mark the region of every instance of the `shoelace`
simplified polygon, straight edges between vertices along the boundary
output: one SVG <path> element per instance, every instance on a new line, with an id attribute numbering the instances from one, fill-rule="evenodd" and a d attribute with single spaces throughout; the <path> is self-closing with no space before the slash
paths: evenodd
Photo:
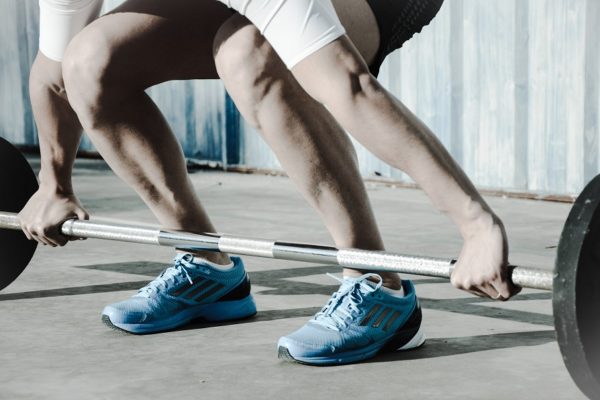
<path id="1" fill-rule="evenodd" d="M 138 295 L 145 297 L 147 297 L 154 292 L 158 292 L 161 290 L 166 288 L 169 283 L 177 283 L 177 277 L 184 276 L 192 286 L 194 282 L 188 269 L 199 269 L 206 274 L 211 273 L 209 269 L 192 264 L 194 256 L 190 254 L 182 254 L 173 259 L 173 265 L 165 270 L 156 278 L 138 291 Z"/>
<path id="2" fill-rule="evenodd" d="M 331 274 L 326 274 L 342 284 L 339 290 L 333 294 L 328 302 L 319 313 L 318 312 L 312 320 L 316 323 L 330 329 L 339 330 L 347 327 L 349 322 L 355 318 L 360 311 L 359 305 L 363 303 L 365 296 L 378 290 L 383 285 L 383 280 L 378 274 L 370 273 L 357 278 L 351 278 L 341 279 Z M 368 280 L 373 277 L 377 278 L 379 282 L 374 286 L 368 283 Z"/>

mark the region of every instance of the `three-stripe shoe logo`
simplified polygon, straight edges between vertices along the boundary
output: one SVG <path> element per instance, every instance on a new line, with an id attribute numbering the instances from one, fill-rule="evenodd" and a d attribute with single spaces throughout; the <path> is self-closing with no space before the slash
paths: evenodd
<path id="1" fill-rule="evenodd" d="M 385 325 L 383 326 L 383 330 L 387 332 L 393 325 L 394 323 L 402 314 L 401 312 L 391 308 L 383 306 L 379 304 L 375 304 L 364 317 L 359 326 L 371 326 L 374 328 L 379 328 L 385 321 Z"/>
<path id="2" fill-rule="evenodd" d="M 204 278 L 199 278 L 192 284 L 186 284 L 170 293 L 173 296 L 178 297 L 182 297 L 189 300 L 200 302 L 207 299 L 225 287 L 223 284 Z"/>

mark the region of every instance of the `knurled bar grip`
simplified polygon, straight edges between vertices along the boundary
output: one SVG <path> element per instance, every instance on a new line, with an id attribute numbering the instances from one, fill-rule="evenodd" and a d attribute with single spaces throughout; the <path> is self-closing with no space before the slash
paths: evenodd
<path id="1" fill-rule="evenodd" d="M 355 249 L 338 249 L 334 247 L 276 241 L 217 234 L 198 234 L 147 228 L 138 226 L 118 225 L 89 221 L 69 220 L 62 225 L 61 230 L 64 236 L 90 238 L 175 247 L 175 248 L 225 252 L 235 254 L 280 259 L 321 263 L 364 270 L 403 273 L 435 277 L 450 278 L 453 268 L 454 261 L 436 258 L 396 254 L 379 251 L 371 251 Z M 514 284 L 521 287 L 548 290 L 552 290 L 553 272 L 539 268 L 513 267 L 511 278 Z M 0 228 L 16 230 L 21 229 L 17 215 L 13 213 L 0 212 Z"/>

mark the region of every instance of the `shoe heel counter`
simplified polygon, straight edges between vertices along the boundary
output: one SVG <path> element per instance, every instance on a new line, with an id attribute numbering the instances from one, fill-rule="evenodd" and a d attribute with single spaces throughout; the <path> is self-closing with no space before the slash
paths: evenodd
<path id="1" fill-rule="evenodd" d="M 411 316 L 407 321 L 400 329 L 407 330 L 413 329 L 417 329 L 418 330 L 422 322 L 422 311 L 419 303 L 418 300 Z"/>
<path id="2" fill-rule="evenodd" d="M 241 283 L 239 284 L 233 289 L 225 295 L 216 301 L 230 301 L 241 300 L 249 296 L 251 292 L 251 285 L 250 280 L 247 273 Z"/>
<path id="3" fill-rule="evenodd" d="M 411 315 L 407 321 L 396 330 L 388 342 L 382 349 L 382 351 L 394 351 L 403 347 L 410 343 L 412 339 L 419 334 L 419 332 L 422 320 L 422 312 L 419 303 L 417 302 Z M 423 343 L 421 340 L 419 345 Z"/>

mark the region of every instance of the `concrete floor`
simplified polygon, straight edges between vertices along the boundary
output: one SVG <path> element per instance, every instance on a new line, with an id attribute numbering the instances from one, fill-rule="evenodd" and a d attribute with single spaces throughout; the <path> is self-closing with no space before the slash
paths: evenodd
<path id="1" fill-rule="evenodd" d="M 424 327 L 429 340 L 423 348 L 410 352 L 384 355 L 364 363 L 339 367 L 311 367 L 281 362 L 276 357 L 276 339 L 298 328 L 323 305 L 330 293 L 336 290 L 336 282 L 324 275 L 326 271 L 336 272 L 337 268 L 246 257 L 259 312 L 255 318 L 239 323 L 212 325 L 199 323 L 171 332 L 140 337 L 110 330 L 99 321 L 103 305 L 124 299 L 160 272 L 172 255 L 171 249 L 92 240 L 72 243 L 63 249 L 39 248 L 30 265 L 17 281 L 0 293 L 0 399 L 297 399 L 509 399 L 583 399 L 564 368 L 552 328 L 551 293 L 527 290 L 507 304 L 486 301 L 455 290 L 443 279 L 415 278 L 424 311 Z M 200 171 L 191 178 L 220 232 L 293 241 L 331 243 L 316 214 L 308 207 L 287 178 Z M 445 217 L 435 212 L 421 191 L 369 184 L 369 193 L 389 251 L 454 257 L 460 249 L 460 238 Z M 510 238 L 512 264 L 553 266 L 554 248 L 570 205 L 495 197 L 488 200 L 505 221 Z M 93 216 L 153 223 L 153 218 L 132 191 L 98 163 L 85 161 L 76 170 L 76 191 Z"/>

